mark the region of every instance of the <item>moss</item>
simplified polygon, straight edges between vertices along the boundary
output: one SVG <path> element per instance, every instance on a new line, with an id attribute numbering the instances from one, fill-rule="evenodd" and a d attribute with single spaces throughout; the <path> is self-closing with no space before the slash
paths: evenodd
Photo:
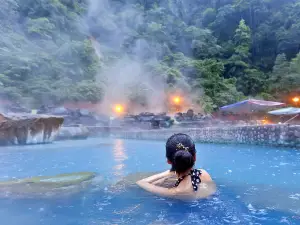
<path id="1" fill-rule="evenodd" d="M 92 172 L 79 172 L 80 173 L 59 174 L 61 175 L 51 176 L 41 176 L 29 178 L 15 180 L 0 182 L 0 187 L 7 187 L 23 185 L 29 184 L 30 186 L 49 187 L 56 188 L 69 186 L 79 184 L 83 182 L 88 181 L 92 179 L 96 176 L 96 174 Z"/>

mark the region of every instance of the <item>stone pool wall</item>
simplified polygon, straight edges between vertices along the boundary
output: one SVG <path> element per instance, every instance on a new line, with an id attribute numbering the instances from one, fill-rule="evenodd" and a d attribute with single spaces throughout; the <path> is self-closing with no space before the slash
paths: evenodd
<path id="1" fill-rule="evenodd" d="M 258 126 L 239 126 L 217 127 L 198 128 L 168 129 L 155 130 L 135 131 L 126 131 L 112 132 L 111 135 L 118 138 L 133 139 L 160 140 L 165 140 L 173 134 L 176 133 L 185 133 L 190 135 L 196 142 L 209 143 L 223 143 L 246 144 L 266 145 L 279 146 L 291 147 L 295 148 L 300 149 L 300 125 L 263 125 Z"/>

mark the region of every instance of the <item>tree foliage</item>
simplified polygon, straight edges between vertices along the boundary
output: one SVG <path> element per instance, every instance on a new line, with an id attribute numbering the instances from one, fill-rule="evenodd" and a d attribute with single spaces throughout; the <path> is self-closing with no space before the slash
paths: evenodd
<path id="1" fill-rule="evenodd" d="M 103 76 L 103 70 L 110 68 L 113 63 L 125 56 L 137 61 L 146 68 L 146 72 L 159 77 L 166 81 L 166 89 L 186 89 L 206 111 L 216 110 L 220 106 L 234 102 L 248 96 L 259 96 L 266 99 L 283 100 L 292 95 L 299 94 L 300 76 L 300 0 L 263 0 L 189 1 L 183 0 L 171 1 L 167 0 L 155 1 L 151 0 L 143 1 L 139 0 L 123 1 L 118 0 L 102 1 L 72 0 L 1 0 L 0 21 L 1 36 L 0 45 L 0 96 L 17 101 L 29 99 L 36 104 L 57 103 L 70 100 L 85 101 L 101 101 L 105 91 L 105 85 L 96 81 Z M 142 84 L 129 94 L 129 100 L 145 105 L 147 92 Z M 101 54 L 95 50 L 95 42 L 100 43 Z"/>

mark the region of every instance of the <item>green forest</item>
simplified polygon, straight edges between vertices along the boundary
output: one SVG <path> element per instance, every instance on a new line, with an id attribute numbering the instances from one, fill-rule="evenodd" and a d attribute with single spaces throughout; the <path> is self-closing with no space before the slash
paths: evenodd
<path id="1" fill-rule="evenodd" d="M 159 77 L 166 82 L 166 91 L 179 88 L 184 79 L 190 93 L 198 93 L 194 99 L 207 112 L 215 111 L 218 107 L 251 97 L 262 99 L 289 102 L 292 96 L 300 95 L 300 0 L 111 0 L 107 1 L 69 0 L 1 0 L 0 21 L 1 36 L 0 43 L 0 97 L 17 102 L 37 105 L 46 104 L 59 104 L 66 101 L 82 101 L 101 102 L 105 93 L 105 83 L 104 72 L 120 59 L 125 57 L 139 62 L 154 78 Z M 131 101 L 145 104 L 143 95 L 148 94 L 141 88 L 133 88 L 128 95 Z M 99 53 L 95 47 L 95 42 L 101 46 Z"/>

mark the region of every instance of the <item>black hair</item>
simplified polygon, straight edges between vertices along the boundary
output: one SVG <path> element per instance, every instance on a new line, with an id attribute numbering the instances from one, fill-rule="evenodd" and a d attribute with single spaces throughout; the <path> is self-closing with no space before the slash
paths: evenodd
<path id="1" fill-rule="evenodd" d="M 194 142 L 190 136 L 185 134 L 180 133 L 172 135 L 167 141 L 166 144 L 166 155 L 167 159 L 171 162 L 172 166 L 171 171 L 177 171 L 175 172 L 180 173 L 184 172 L 190 168 L 194 167 L 196 151 Z"/>

